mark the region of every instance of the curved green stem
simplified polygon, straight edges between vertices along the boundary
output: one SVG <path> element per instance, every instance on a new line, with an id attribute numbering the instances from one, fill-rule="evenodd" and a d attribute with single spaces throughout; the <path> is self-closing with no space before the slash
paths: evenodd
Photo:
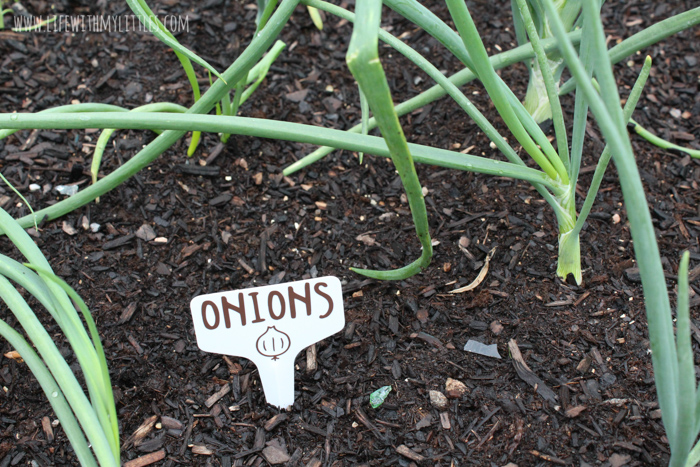
<path id="1" fill-rule="evenodd" d="M 416 274 L 428 266 L 432 257 L 432 245 L 428 227 L 427 211 L 420 184 L 406 139 L 395 111 L 388 83 L 378 55 L 378 34 L 381 16 L 382 0 L 358 0 L 356 7 L 357 22 L 355 22 L 346 60 L 349 68 L 366 97 L 387 145 L 404 187 L 407 196 L 417 235 L 422 246 L 421 257 L 406 267 L 391 271 L 380 271 L 351 268 L 355 272 L 373 278 L 385 280 L 401 280 Z"/>
<path id="2" fill-rule="evenodd" d="M 700 24 L 700 7 L 697 7 L 659 22 L 633 35 L 611 48 L 608 52 L 609 59 L 611 64 L 615 64 L 646 47 L 656 43 L 679 32 Z M 577 86 L 575 78 L 571 78 L 560 87 L 559 95 L 569 94 Z"/>
<path id="3" fill-rule="evenodd" d="M 607 167 L 612 155 L 609 145 L 606 145 L 598 161 L 590 186 L 572 233 L 578 236 L 586 221 L 594 202 Z M 650 72 L 651 66 L 651 58 L 647 56 L 643 67 L 631 91 L 624 108 L 624 118 L 629 121 L 637 104 Z"/>
<path id="4" fill-rule="evenodd" d="M 93 447 L 101 465 L 107 466 L 111 465 L 116 467 L 118 463 L 118 456 L 115 458 L 109 441 L 101 425 L 98 421 L 98 415 L 85 395 L 68 365 L 58 350 L 50 336 L 31 310 L 17 290 L 2 276 L 0 280 L 0 295 L 16 317 L 48 366 L 70 404 Z"/>
<path id="5" fill-rule="evenodd" d="M 92 184 L 96 183 L 104 152 L 109 141 L 116 129 L 104 129 L 100 135 L 95 145 L 91 167 L 91 174 Z M 187 108 L 177 104 L 171 103 L 155 103 L 145 105 L 132 109 L 131 112 L 139 113 L 152 112 L 168 112 L 185 113 Z M 195 137 L 194 133 L 199 134 L 199 132 L 193 132 L 193 141 Z"/>
<path id="6" fill-rule="evenodd" d="M 246 117 L 234 117 L 207 115 L 147 113 L 138 115 L 127 113 L 87 113 L 76 115 L 49 116 L 37 114 L 0 114 L 0 125 L 13 128 L 64 129 L 107 128 L 155 130 L 226 132 L 242 135 L 314 144 L 332 144 L 338 148 L 353 151 L 362 151 L 384 157 L 391 156 L 386 144 L 381 137 L 359 135 L 337 130 L 296 123 Z M 558 193 L 566 189 L 561 182 L 553 180 L 539 170 L 511 163 L 432 147 L 409 143 L 409 148 L 416 162 L 525 180 L 542 185 Z M 68 201 L 98 185 L 113 175 L 117 170 L 94 184 L 63 201 Z M 42 211 L 37 211 L 37 217 L 42 218 Z M 139 156 L 138 154 L 122 167 Z"/>
<path id="7" fill-rule="evenodd" d="M 700 159 L 700 150 L 683 147 L 670 142 L 652 133 L 643 127 L 634 120 L 630 118 L 628 125 L 628 129 L 646 140 L 650 143 L 658 147 L 678 155 L 688 155 L 693 158 Z"/>
<path id="8" fill-rule="evenodd" d="M 472 80 L 475 76 L 468 68 L 448 79 L 427 60 L 414 50 L 390 34 L 380 29 L 379 38 L 391 46 L 418 66 L 439 84 L 422 94 L 430 99 L 434 98 L 436 93 L 449 94 L 458 104 L 474 121 L 496 145 L 510 162 L 525 166 L 525 164 L 516 152 L 472 103 L 457 86 L 462 81 Z M 307 3 L 312 4 L 321 9 L 351 22 L 355 22 L 355 15 L 344 9 L 319 0 L 307 0 Z M 327 147 L 321 148 L 285 169 L 284 174 L 290 174 L 329 153 L 334 149 Z M 538 192 L 553 208 L 558 218 L 562 216 L 569 216 L 562 209 L 555 197 L 542 185 L 538 183 L 533 183 Z M 517 48 L 514 53 L 508 52 L 491 59 L 495 67 L 499 67 L 511 60 L 517 60 L 518 54 L 527 52 L 527 48 Z M 414 98 L 394 108 L 399 117 L 422 105 L 419 101 Z M 376 127 L 375 119 L 371 118 L 366 124 L 368 129 Z M 352 128 L 350 132 L 359 133 L 362 129 L 362 125 Z M 452 46 L 464 48 L 462 43 Z M 547 44 L 551 47 L 554 43 L 550 40 Z M 511 100 L 518 101 L 513 95 Z M 524 122 L 532 122 L 531 118 Z M 414 158 L 418 155 L 413 151 Z M 465 170 L 472 170 L 469 166 Z M 516 113 L 519 107 L 515 106 Z M 455 35 L 458 43 L 459 38 Z"/>
<path id="9" fill-rule="evenodd" d="M 75 104 L 60 106 L 43 110 L 38 112 L 42 114 L 67 113 L 98 112 L 128 112 L 128 109 L 113 105 L 107 104 L 84 103 L 82 104 Z M 20 130 L 17 129 L 2 129 L 0 132 L 0 140 L 12 135 Z"/>

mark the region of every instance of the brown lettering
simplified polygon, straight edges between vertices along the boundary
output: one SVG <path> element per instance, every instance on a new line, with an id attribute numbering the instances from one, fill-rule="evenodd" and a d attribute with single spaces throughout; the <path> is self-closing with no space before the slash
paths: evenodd
<path id="1" fill-rule="evenodd" d="M 321 296 L 328 302 L 329 306 L 327 312 L 319 317 L 320 319 L 327 318 L 332 312 L 334 307 L 332 298 L 327 294 L 323 292 L 319 289 L 320 286 L 329 287 L 326 283 L 319 282 L 314 285 L 314 291 Z"/>
<path id="2" fill-rule="evenodd" d="M 239 293 L 239 304 L 240 305 L 236 306 L 228 302 L 226 296 L 222 296 L 222 307 L 224 319 L 225 326 L 228 330 L 231 326 L 229 311 L 233 310 L 239 314 L 241 318 L 241 325 L 246 326 L 245 305 L 243 295 L 242 293 Z"/>
<path id="3" fill-rule="evenodd" d="M 202 315 L 202 319 L 205 327 L 210 330 L 216 329 L 218 327 L 220 320 L 219 311 L 215 303 L 211 301 L 204 301 L 201 309 Z M 207 309 L 206 311 L 207 306 L 211 306 L 214 312 L 215 316 L 215 321 L 213 325 L 210 325 L 207 319 Z"/>
<path id="4" fill-rule="evenodd" d="M 273 319 L 278 320 L 284 316 L 285 312 L 285 305 L 284 296 L 280 292 L 276 291 L 272 291 L 268 296 L 268 311 L 270 315 Z M 277 296 L 279 300 L 281 307 L 279 314 L 275 315 L 273 308 L 273 297 Z"/>
<path id="5" fill-rule="evenodd" d="M 305 295 L 299 295 L 294 291 L 292 286 L 288 287 L 289 298 L 290 304 L 290 308 L 291 318 L 296 318 L 296 313 L 295 300 L 299 300 L 306 305 L 307 316 L 311 316 L 311 305 L 310 284 L 307 282 L 305 285 Z"/>
<path id="6" fill-rule="evenodd" d="M 254 311 L 256 319 L 251 322 L 253 323 L 259 323 L 265 321 L 265 319 L 260 318 L 259 308 L 257 298 L 258 292 L 252 292 L 248 295 L 253 299 Z"/>

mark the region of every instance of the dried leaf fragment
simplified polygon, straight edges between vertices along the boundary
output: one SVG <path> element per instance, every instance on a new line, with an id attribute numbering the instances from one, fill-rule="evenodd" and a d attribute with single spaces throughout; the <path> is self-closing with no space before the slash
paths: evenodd
<path id="1" fill-rule="evenodd" d="M 472 290 L 479 286 L 483 281 L 488 273 L 489 263 L 493 256 L 496 250 L 495 246 L 487 255 L 484 261 L 484 264 L 481 270 L 473 282 L 468 285 L 461 288 L 456 289 L 449 292 L 451 294 L 455 294 L 464 292 Z"/>

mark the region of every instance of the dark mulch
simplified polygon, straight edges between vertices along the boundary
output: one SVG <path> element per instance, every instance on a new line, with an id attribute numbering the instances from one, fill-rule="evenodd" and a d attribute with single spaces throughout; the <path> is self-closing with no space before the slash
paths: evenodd
<path id="1" fill-rule="evenodd" d="M 274 443 L 291 456 L 290 465 L 507 465 L 664 465 L 669 455 L 655 394 L 644 309 L 623 202 L 614 168 L 609 170 L 581 240 L 585 282 L 580 288 L 555 279 L 556 228 L 552 211 L 527 183 L 420 166 L 436 249 L 432 267 L 422 275 L 396 284 L 367 281 L 348 271 L 348 266 L 398 267 L 420 255 L 400 183 L 390 161 L 372 157 L 362 166 L 353 153 L 339 152 L 291 178 L 282 178 L 281 169 L 312 150 L 307 146 L 234 136 L 210 164 L 220 169 L 218 177 L 193 175 L 178 168 L 187 163 L 196 167 L 219 150 L 217 135 L 205 135 L 195 158 L 186 161 L 184 141 L 100 201 L 44 225 L 35 239 L 59 274 L 80 292 L 95 314 L 109 360 L 123 441 L 153 415 L 158 424 L 141 441 L 124 446 L 123 462 L 151 453 L 165 456 L 160 465 L 261 465 L 264 445 Z M 109 102 L 129 107 L 152 101 L 191 103 L 186 81 L 173 54 L 145 33 L 14 33 L 0 32 L 0 106 L 3 111 L 35 111 L 71 102 Z M 346 330 L 318 344 L 317 369 L 308 369 L 305 355 L 299 355 L 294 408 L 282 414 L 266 404 L 255 367 L 245 360 L 203 353 L 198 349 L 187 304 L 197 294 L 318 276 L 338 275 L 345 287 Z M 345 128 L 359 120 L 358 92 L 343 62 L 350 25 L 329 17 L 323 32 L 316 31 L 301 7 L 281 37 L 289 45 L 254 98 L 241 109 L 245 115 Z M 700 147 L 699 49 L 697 28 L 643 51 L 654 58 L 654 69 L 636 115 L 639 122 L 673 141 Z M 633 142 L 647 190 L 671 288 L 681 250 L 690 248 L 693 268 L 700 259 L 697 231 L 700 222 L 697 162 L 661 151 L 636 138 Z M 25 365 L 0 356 L 0 466 L 76 464 L 60 425 L 49 439 L 41 423 L 55 417 Z M 78 178 L 83 188 L 97 131 L 22 131 L 0 143 L 0 169 L 39 208 L 62 198 L 49 188 Z M 249 5 L 215 0 L 197 3 L 163 1 L 157 11 L 190 15 L 190 30 L 178 38 L 222 70 L 249 42 L 255 11 Z M 496 156 L 487 141 L 451 102 L 444 100 L 403 119 L 411 141 Z M 631 1 L 605 9 L 611 43 L 663 18 L 696 5 L 689 0 L 669 2 Z M 489 47 L 509 49 L 514 40 L 506 1 L 470 3 Z M 397 100 L 404 100 L 430 85 L 427 78 L 389 50 L 382 51 Z M 448 72 L 460 67 L 434 40 L 391 15 L 385 24 Z M 119 131 L 106 154 L 102 172 L 113 171 L 154 137 L 146 132 Z M 549 402 L 519 376 L 507 347 L 515 339 L 526 363 L 554 396 Z M 465 395 L 454 394 L 444 411 L 431 407 L 429 390 L 443 391 L 448 377 L 461 381 L 469 388 Z M 446 292 L 472 281 L 491 248 L 497 248 L 486 280 L 476 291 L 454 296 Z M 592 125 L 580 189 L 587 190 L 595 158 L 604 143 Z M 641 66 L 643 54 L 615 66 L 624 97 Z M 501 361 L 462 351 L 468 338 L 498 345 Z M 73 14 L 101 14 L 100 7 L 58 0 L 55 11 Z M 0 204 L 17 217 L 28 212 L 11 191 L 0 186 Z M 527 78 L 523 66 L 515 66 L 501 73 L 522 96 Z M 368 394 L 386 384 L 394 389 L 380 409 L 369 408 Z M 478 83 L 465 88 L 486 113 L 494 115 Z M 166 244 L 142 240 L 134 234 L 148 224 Z M 26 5 L 33 14 L 50 14 L 49 3 L 29 1 Z M 232 389 L 210 408 L 204 402 L 226 384 Z M 104 14 L 127 14 L 126 6 L 112 1 Z M 461 238 L 468 239 L 470 257 L 458 248 Z M 100 224 L 97 234 L 82 228 L 84 222 Z M 46 189 L 29 192 L 34 182 Z M 375 242 L 355 240 L 362 233 Z M 1 249 L 15 256 L 8 242 Z"/>

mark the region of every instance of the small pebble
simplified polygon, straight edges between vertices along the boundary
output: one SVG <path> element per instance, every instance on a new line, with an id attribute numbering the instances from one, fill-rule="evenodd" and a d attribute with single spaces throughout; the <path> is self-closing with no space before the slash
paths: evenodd
<path id="1" fill-rule="evenodd" d="M 451 398 L 461 398 L 468 390 L 467 386 L 461 381 L 450 378 L 448 378 L 445 385 L 447 396 Z"/>
<path id="2" fill-rule="evenodd" d="M 498 321 L 493 321 L 490 325 L 491 332 L 495 335 L 499 335 L 503 330 L 504 328 L 502 324 Z"/>
<path id="3" fill-rule="evenodd" d="M 445 395 L 438 391 L 432 390 L 429 393 L 430 401 L 432 406 L 440 410 L 444 410 L 448 405 L 448 401 Z"/>

